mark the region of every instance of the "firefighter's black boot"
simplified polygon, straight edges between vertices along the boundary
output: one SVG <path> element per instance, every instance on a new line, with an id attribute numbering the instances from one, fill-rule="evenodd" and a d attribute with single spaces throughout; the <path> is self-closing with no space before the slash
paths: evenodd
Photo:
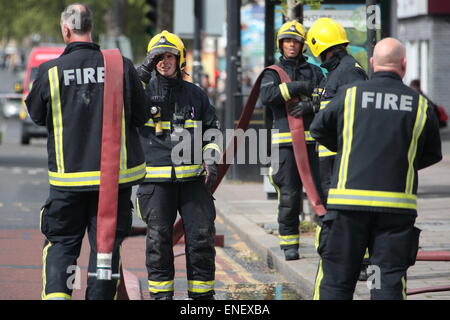
<path id="1" fill-rule="evenodd" d="M 298 260 L 299 258 L 299 256 L 298 249 L 294 248 L 289 248 L 284 250 L 285 258 L 286 261 L 294 260 Z"/>

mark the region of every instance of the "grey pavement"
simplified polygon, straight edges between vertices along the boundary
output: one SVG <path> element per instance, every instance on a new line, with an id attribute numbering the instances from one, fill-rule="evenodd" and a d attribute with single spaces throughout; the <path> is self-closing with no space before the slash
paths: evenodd
<path id="1" fill-rule="evenodd" d="M 272 268 L 284 275 L 290 283 L 296 283 L 295 291 L 304 299 L 312 299 L 315 278 L 319 257 L 314 247 L 315 236 L 314 232 L 301 234 L 300 245 L 300 260 L 292 261 L 284 261 L 284 255 L 279 247 L 277 233 L 272 231 L 277 228 L 277 200 L 268 200 L 264 191 L 262 183 L 249 183 L 224 180 L 215 193 L 217 213 L 224 221 L 232 227 L 247 244 L 253 250 Z M 422 230 L 420 241 L 420 250 L 428 251 L 439 250 L 450 250 L 450 142 L 444 140 L 443 145 L 444 158 L 440 163 L 419 172 L 418 207 L 418 217 L 415 225 Z M 450 262 L 439 262 L 417 261 L 415 265 L 408 270 L 408 290 L 427 287 L 444 286 L 450 286 Z M 431 299 L 436 300 L 450 300 L 450 291 L 437 293 L 427 293 L 408 296 L 409 300 Z M 366 282 L 358 282 L 354 299 L 370 299 L 369 291 Z M 446 128 L 442 133 L 443 138 L 449 136 L 450 130 Z"/>

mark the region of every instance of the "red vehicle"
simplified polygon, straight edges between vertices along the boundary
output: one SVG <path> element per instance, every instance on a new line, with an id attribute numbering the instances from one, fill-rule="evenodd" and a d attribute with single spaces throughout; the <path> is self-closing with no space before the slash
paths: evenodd
<path id="1" fill-rule="evenodd" d="M 25 73 L 23 89 L 24 88 L 23 100 L 25 100 L 32 87 L 33 81 L 37 78 L 38 67 L 43 63 L 58 58 L 63 52 L 66 47 L 37 47 L 33 48 L 29 56 L 27 67 Z M 40 127 L 34 124 L 28 114 L 25 103 L 22 103 L 22 109 L 19 116 L 22 121 L 21 144 L 26 145 L 30 144 L 30 139 L 36 137 L 47 137 L 47 131 L 45 127 Z"/>

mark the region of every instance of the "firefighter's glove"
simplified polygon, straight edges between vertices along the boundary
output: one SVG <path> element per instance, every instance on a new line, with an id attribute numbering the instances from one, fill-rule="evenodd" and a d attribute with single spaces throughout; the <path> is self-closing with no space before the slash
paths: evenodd
<path id="1" fill-rule="evenodd" d="M 316 106 L 314 105 L 312 100 L 310 99 L 302 99 L 302 101 L 290 104 L 288 107 L 288 111 L 290 115 L 296 118 L 299 118 L 309 114 L 312 114 L 316 112 L 320 109 L 320 105 Z"/>
<path id="2" fill-rule="evenodd" d="M 217 164 L 215 163 L 211 163 L 209 164 L 205 162 L 204 165 L 205 170 L 206 174 L 205 180 L 205 184 L 208 190 L 212 193 L 212 188 L 217 178 Z"/>
<path id="3" fill-rule="evenodd" d="M 154 56 L 156 55 L 151 55 L 149 54 L 145 59 L 141 66 L 140 65 L 137 69 L 138 74 L 140 78 L 144 83 L 148 83 L 150 80 L 152 71 L 155 70 L 156 64 L 162 59 L 162 55 Z"/>
<path id="4" fill-rule="evenodd" d="M 294 81 L 290 83 L 289 86 L 292 86 L 299 91 L 300 94 L 303 95 L 310 97 L 312 94 L 314 90 L 314 87 L 311 81 Z"/>

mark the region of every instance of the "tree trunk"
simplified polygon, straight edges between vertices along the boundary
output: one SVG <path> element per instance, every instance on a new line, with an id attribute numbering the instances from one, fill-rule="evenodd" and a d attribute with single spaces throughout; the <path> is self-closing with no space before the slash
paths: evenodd
<path id="1" fill-rule="evenodd" d="M 158 15 L 157 24 L 157 31 L 158 33 L 162 31 L 162 30 L 166 30 L 170 32 L 173 32 L 174 24 L 173 22 L 174 18 L 174 0 L 158 0 L 157 17 Z"/>

